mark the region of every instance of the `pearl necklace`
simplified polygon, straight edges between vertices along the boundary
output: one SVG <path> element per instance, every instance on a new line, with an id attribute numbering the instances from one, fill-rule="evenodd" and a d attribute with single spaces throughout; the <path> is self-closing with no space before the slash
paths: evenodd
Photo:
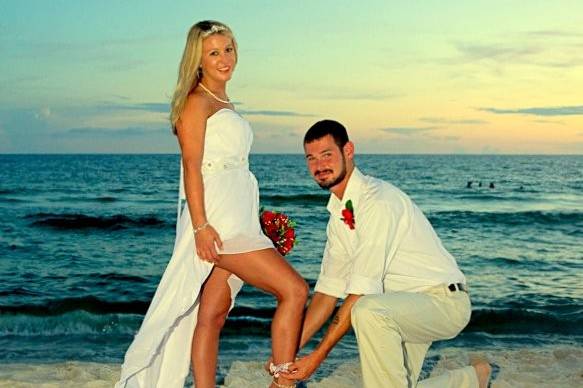
<path id="1" fill-rule="evenodd" d="M 207 88 L 206 88 L 202 82 L 199 82 L 199 85 L 211 96 L 216 100 L 220 102 L 225 104 L 229 104 L 230 102 L 228 99 L 226 100 L 220 98 L 213 93 Z"/>

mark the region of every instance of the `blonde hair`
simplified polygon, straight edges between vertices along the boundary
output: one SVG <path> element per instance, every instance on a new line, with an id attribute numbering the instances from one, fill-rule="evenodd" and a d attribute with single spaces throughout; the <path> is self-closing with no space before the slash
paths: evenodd
<path id="1" fill-rule="evenodd" d="M 196 88 L 202 76 L 199 69 L 202 61 L 202 43 L 205 38 L 211 35 L 220 34 L 230 37 L 232 39 L 235 50 L 235 56 L 237 56 L 237 45 L 233 34 L 230 28 L 226 25 L 217 21 L 205 20 L 197 23 L 192 26 L 189 31 L 185 47 L 179 68 L 177 84 L 172 98 L 170 118 L 173 133 L 176 134 L 176 124 L 180 117 L 189 94 Z"/>

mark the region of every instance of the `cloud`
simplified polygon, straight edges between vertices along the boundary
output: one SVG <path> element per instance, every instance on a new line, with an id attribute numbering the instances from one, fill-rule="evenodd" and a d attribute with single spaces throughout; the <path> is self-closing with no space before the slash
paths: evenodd
<path id="1" fill-rule="evenodd" d="M 328 92 L 324 94 L 319 94 L 318 97 L 321 98 L 337 100 L 354 100 L 377 101 L 381 101 L 391 99 L 400 98 L 406 95 L 402 93 L 395 93 L 380 91 L 362 92 L 352 91 L 348 92 L 344 91 L 339 91 L 337 92 Z"/>
<path id="2" fill-rule="evenodd" d="M 406 154 L 436 154 L 468 153 L 469 151 L 464 148 L 462 143 L 458 142 L 459 138 L 455 136 L 447 136 L 433 135 L 429 133 L 422 132 L 409 136 L 398 136 L 390 137 L 380 136 L 368 133 L 362 133 L 352 136 L 357 148 L 357 153 Z"/>
<path id="3" fill-rule="evenodd" d="M 554 68 L 570 68 L 583 66 L 583 56 L 581 52 L 582 45 L 580 39 L 583 34 L 568 31 L 556 30 L 542 30 L 524 33 L 513 36 L 504 37 L 497 42 L 490 43 L 456 42 L 452 43 L 460 55 L 458 57 L 449 59 L 447 63 L 453 64 L 479 62 L 491 63 L 501 65 L 518 64 Z"/>
<path id="4" fill-rule="evenodd" d="M 260 122 L 250 121 L 254 132 L 254 140 L 252 150 L 253 153 L 298 153 L 303 152 L 302 142 L 305 129 L 301 125 L 295 126 L 287 125 L 271 122 Z"/>
<path id="5" fill-rule="evenodd" d="M 159 113 L 168 113 L 170 110 L 170 103 L 158 103 L 154 102 L 150 103 L 114 103 L 107 102 L 100 104 L 96 107 L 106 110 L 135 110 L 152 112 Z"/>
<path id="6" fill-rule="evenodd" d="M 548 37 L 560 37 L 579 38 L 583 37 L 583 33 L 570 31 L 560 30 L 539 30 L 535 31 L 531 31 L 527 32 L 527 35 L 535 36 Z"/>
<path id="7" fill-rule="evenodd" d="M 141 152 L 145 153 L 156 152 L 177 152 L 176 140 L 168 127 L 159 122 L 142 120 L 138 117 L 126 120 L 129 124 L 112 122 L 102 126 L 87 124 L 88 120 L 75 108 L 65 112 L 55 111 L 47 106 L 39 109 L 28 109 L 12 110 L 0 109 L 0 153 L 98 153 Z M 145 110 L 153 107 L 143 106 Z M 105 117 L 113 116 L 106 113 Z"/>
<path id="8" fill-rule="evenodd" d="M 583 115 L 583 105 L 579 106 L 566 106 L 544 107 L 523 108 L 515 109 L 484 108 L 478 108 L 478 110 L 492 113 L 497 114 L 520 114 L 524 115 L 547 116 L 562 116 L 579 115 Z"/>
<path id="9" fill-rule="evenodd" d="M 428 135 L 427 137 L 434 140 L 439 141 L 443 141 L 447 142 L 456 141 L 460 140 L 462 138 L 459 136 L 450 135 L 438 136 L 434 136 Z"/>
<path id="10" fill-rule="evenodd" d="M 284 117 L 282 116 L 289 117 L 315 117 L 315 114 L 306 113 L 302 113 L 290 111 L 266 110 L 238 110 L 238 114 L 239 113 L 243 115 L 256 116 L 275 116 Z"/>
<path id="11" fill-rule="evenodd" d="M 455 43 L 456 49 L 462 54 L 462 58 L 467 61 L 475 61 L 487 59 L 499 62 L 513 62 L 522 61 L 535 55 L 540 53 L 544 50 L 539 47 L 534 47 L 514 46 L 498 44 L 487 44 Z"/>
<path id="12" fill-rule="evenodd" d="M 452 119 L 433 117 L 424 117 L 419 119 L 420 121 L 425 122 L 432 124 L 460 125 L 472 125 L 487 124 L 488 122 L 484 120 L 476 119 Z"/>
<path id="13" fill-rule="evenodd" d="M 123 95 L 114 94 L 114 95 L 111 96 L 118 99 L 120 100 L 127 101 L 131 100 L 130 99 L 130 97 Z"/>
<path id="14" fill-rule="evenodd" d="M 118 128 L 101 128 L 97 127 L 75 128 L 71 128 L 50 137 L 50 149 L 46 152 L 85 153 L 175 153 L 179 152 L 176 138 L 168 128 L 149 126 L 139 127 L 133 126 Z"/>
<path id="15" fill-rule="evenodd" d="M 378 129 L 381 131 L 394 134 L 405 136 L 411 136 L 415 135 L 424 134 L 427 132 L 432 131 L 439 128 L 434 126 L 432 127 L 390 127 Z"/>
<path id="16" fill-rule="evenodd" d="M 564 127 L 565 123 L 562 121 L 557 120 L 553 120 L 537 119 L 539 120 L 534 120 L 532 121 L 536 123 L 547 124 L 554 124 L 563 125 Z"/>
<path id="17" fill-rule="evenodd" d="M 85 127 L 83 128 L 73 128 L 69 129 L 64 132 L 59 134 L 59 136 L 71 136 L 69 135 L 85 137 L 113 137 L 117 138 L 161 134 L 169 135 L 172 132 L 167 128 L 157 128 L 137 127 L 115 128 L 105 128 Z"/>

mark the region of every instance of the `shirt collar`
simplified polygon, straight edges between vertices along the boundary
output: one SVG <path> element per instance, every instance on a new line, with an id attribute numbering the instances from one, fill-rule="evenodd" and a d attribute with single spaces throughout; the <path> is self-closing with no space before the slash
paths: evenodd
<path id="1" fill-rule="evenodd" d="M 365 187 L 366 182 L 365 175 L 361 173 L 359 169 L 355 167 L 352 172 L 347 184 L 342 200 L 338 199 L 335 194 L 331 193 L 327 206 L 328 211 L 333 214 L 341 212 L 348 200 L 351 200 L 354 208 L 357 206 L 359 198 Z"/>

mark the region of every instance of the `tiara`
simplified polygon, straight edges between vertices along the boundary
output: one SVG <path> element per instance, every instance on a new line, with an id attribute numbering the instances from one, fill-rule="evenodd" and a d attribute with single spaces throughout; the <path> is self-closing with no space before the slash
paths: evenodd
<path id="1" fill-rule="evenodd" d="M 207 30 L 202 32 L 202 37 L 206 37 L 213 34 L 225 31 L 227 31 L 227 28 L 221 25 L 214 24 Z"/>

